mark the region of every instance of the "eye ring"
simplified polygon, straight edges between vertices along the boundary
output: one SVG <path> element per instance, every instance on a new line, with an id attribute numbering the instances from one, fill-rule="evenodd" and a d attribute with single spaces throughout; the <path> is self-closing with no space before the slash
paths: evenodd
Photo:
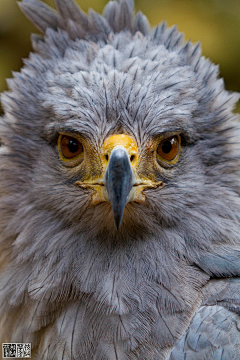
<path id="1" fill-rule="evenodd" d="M 178 161 L 180 150 L 181 139 L 179 135 L 173 135 L 162 140 L 159 144 L 156 151 L 157 153 L 157 157 L 161 160 L 169 164 L 174 164 Z"/>
<path id="2" fill-rule="evenodd" d="M 80 157 L 81 157 L 84 151 L 83 145 L 82 144 L 77 138 L 70 135 L 62 134 L 60 134 L 58 141 L 58 147 L 60 158 L 64 161 L 74 161 Z"/>

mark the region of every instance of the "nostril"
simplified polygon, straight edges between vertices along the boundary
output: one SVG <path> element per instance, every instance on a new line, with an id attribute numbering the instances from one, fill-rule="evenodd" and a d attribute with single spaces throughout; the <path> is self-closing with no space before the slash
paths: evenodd
<path id="1" fill-rule="evenodd" d="M 130 160 L 131 163 L 135 158 L 135 155 L 131 155 Z"/>
<path id="2" fill-rule="evenodd" d="M 105 156 L 105 157 L 108 162 L 109 157 L 107 153 Z"/>

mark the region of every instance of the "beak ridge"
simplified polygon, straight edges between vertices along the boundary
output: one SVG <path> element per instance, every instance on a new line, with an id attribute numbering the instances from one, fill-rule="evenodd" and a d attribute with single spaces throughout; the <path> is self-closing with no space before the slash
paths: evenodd
<path id="1" fill-rule="evenodd" d="M 125 207 L 127 202 L 127 198 L 130 192 L 133 185 L 133 174 L 128 155 L 127 151 L 123 148 L 118 147 L 112 151 L 107 169 L 105 175 L 105 184 L 108 195 L 111 205 L 113 213 L 115 224 L 118 231 L 120 228 L 124 212 Z"/>

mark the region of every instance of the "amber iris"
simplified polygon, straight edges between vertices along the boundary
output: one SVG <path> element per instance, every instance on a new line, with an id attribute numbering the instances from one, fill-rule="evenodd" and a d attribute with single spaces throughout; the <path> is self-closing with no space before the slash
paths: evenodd
<path id="1" fill-rule="evenodd" d="M 61 150 L 63 156 L 68 159 L 72 159 L 74 158 L 83 152 L 83 147 L 81 143 L 75 138 L 70 136 L 64 135 L 60 138 Z"/>
<path id="2" fill-rule="evenodd" d="M 179 151 L 179 143 L 178 136 L 172 136 L 161 141 L 157 149 L 157 154 L 167 161 L 171 161 L 174 160 L 177 155 Z"/>

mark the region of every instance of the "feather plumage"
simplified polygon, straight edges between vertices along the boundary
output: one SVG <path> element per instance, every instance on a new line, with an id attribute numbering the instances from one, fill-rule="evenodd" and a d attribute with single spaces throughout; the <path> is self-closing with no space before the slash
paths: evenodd
<path id="1" fill-rule="evenodd" d="M 5 113 L 0 122 L 1 151 L 0 174 L 0 244 L 1 248 L 0 289 L 0 336 L 7 342 L 32 342 L 34 359 L 177 359 L 197 353 L 199 357 L 221 355 L 222 348 L 237 358 L 239 350 L 238 327 L 231 327 L 229 333 L 220 321 L 225 319 L 230 324 L 239 320 L 239 295 L 237 283 L 240 273 L 239 261 L 240 225 L 240 184 L 239 180 L 240 150 L 239 138 L 240 130 L 236 115 L 231 112 L 239 95 L 225 91 L 222 79 L 218 79 L 218 67 L 202 57 L 199 44 L 184 43 L 181 35 L 175 27 L 167 28 L 165 22 L 151 30 L 146 19 L 141 13 L 134 15 L 132 0 L 108 2 L 102 16 L 92 11 L 87 15 L 82 12 L 73 0 L 55 0 L 56 12 L 37 0 L 23 0 L 20 5 L 22 10 L 43 33 L 44 37 L 32 36 L 34 52 L 25 62 L 24 69 L 9 82 L 9 91 L 2 95 L 2 103 Z M 92 205 L 89 191 L 75 185 L 88 170 L 64 165 L 58 155 L 57 140 L 60 132 L 75 134 L 84 138 L 90 146 L 91 167 L 89 176 L 98 176 L 98 163 L 104 142 L 111 134 L 126 134 L 135 139 L 139 154 L 138 174 L 146 179 L 154 175 L 165 185 L 147 190 L 145 204 L 131 201 L 127 204 L 120 230 L 116 231 L 110 205 L 107 201 Z M 164 134 L 181 134 L 182 150 L 177 165 L 171 167 L 155 165 L 149 169 L 152 144 Z M 210 326 L 212 334 L 208 341 L 199 341 L 199 336 L 205 337 Z M 217 332 L 228 337 L 224 343 L 217 336 Z"/>

